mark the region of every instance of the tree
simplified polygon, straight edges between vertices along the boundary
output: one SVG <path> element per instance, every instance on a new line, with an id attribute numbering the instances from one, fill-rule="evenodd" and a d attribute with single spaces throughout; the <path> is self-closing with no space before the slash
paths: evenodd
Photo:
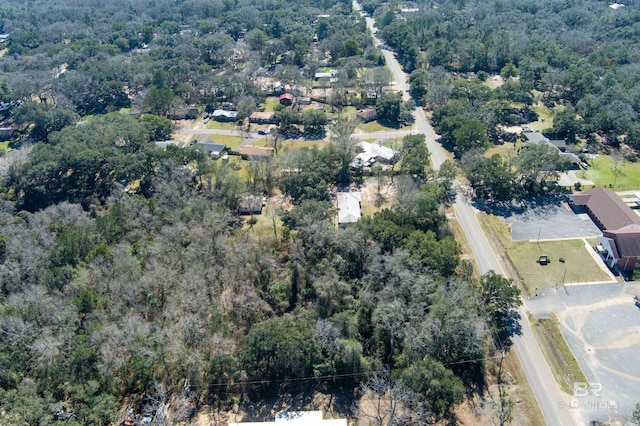
<path id="1" fill-rule="evenodd" d="M 412 107 L 403 102 L 401 93 L 397 92 L 383 92 L 376 100 L 376 109 L 378 121 L 394 125 L 399 125 L 408 123 L 412 121 L 411 111 Z"/>
<path id="2" fill-rule="evenodd" d="M 148 89 L 144 97 L 144 111 L 162 116 L 166 116 L 172 107 L 175 95 L 171 89 L 166 87 L 159 87 L 155 85 L 151 85 Z"/>
<path id="3" fill-rule="evenodd" d="M 376 426 L 382 426 L 398 424 L 402 424 L 408 414 L 403 410 L 412 401 L 413 395 L 404 385 L 401 381 L 394 378 L 389 370 L 386 369 L 371 376 L 367 381 L 362 383 L 359 390 L 362 397 L 360 401 L 357 405 L 358 409 L 358 416 L 366 418 Z"/>
<path id="4" fill-rule="evenodd" d="M 555 180 L 561 172 L 568 170 L 569 161 L 560 156 L 560 151 L 556 148 L 547 144 L 531 145 L 520 152 L 514 161 L 519 177 L 519 183 L 529 195 L 544 190 L 547 181 Z"/>
<path id="5" fill-rule="evenodd" d="M 427 168 L 430 163 L 430 153 L 426 145 L 424 134 L 418 134 L 416 135 L 408 135 L 403 138 L 401 153 L 401 163 L 400 172 L 411 176 L 415 176 L 420 179 L 425 179 Z"/>
<path id="6" fill-rule="evenodd" d="M 428 412 L 432 413 L 436 418 L 447 417 L 451 415 L 451 410 L 455 405 L 460 403 L 464 400 L 465 390 L 463 383 L 452 371 L 439 362 L 428 357 L 427 359 L 416 362 L 407 368 L 403 370 L 400 376 L 403 383 L 418 396 L 421 403 L 426 405 Z"/>
<path id="7" fill-rule="evenodd" d="M 489 142 L 487 135 L 487 131 L 483 123 L 476 119 L 471 119 L 466 121 L 459 127 L 453 131 L 454 145 L 455 143 L 454 151 L 459 158 L 465 153 L 475 149 L 482 149 L 486 148 Z"/>
<path id="8" fill-rule="evenodd" d="M 55 107 L 46 104 L 33 102 L 27 102 L 22 104 L 15 110 L 14 117 L 15 123 L 19 125 L 34 124 L 29 133 L 35 140 L 47 142 L 51 133 L 60 130 L 77 122 L 78 118 L 77 114 L 73 111 L 69 109 L 59 107 Z"/>
<path id="9" fill-rule="evenodd" d="M 637 403 L 634 411 L 632 415 L 632 420 L 636 423 L 640 424 L 640 403 Z"/>
<path id="10" fill-rule="evenodd" d="M 458 173 L 458 169 L 456 163 L 450 159 L 446 159 L 441 165 L 438 171 L 438 179 L 446 191 L 450 191 L 453 183 Z"/>
<path id="11" fill-rule="evenodd" d="M 459 244 L 450 236 L 438 240 L 435 233 L 431 231 L 424 232 L 420 231 L 413 231 L 405 241 L 403 245 L 411 254 L 412 257 L 420 261 L 426 267 L 442 276 L 447 277 L 453 274 L 459 262 Z"/>
<path id="12" fill-rule="evenodd" d="M 569 143 L 574 143 L 577 134 L 580 134 L 581 130 L 581 124 L 577 117 L 575 109 L 570 104 L 555 115 L 553 123 L 553 130 L 559 138 L 566 138 Z"/>
<path id="13" fill-rule="evenodd" d="M 243 362 L 250 377 L 262 380 L 279 380 L 289 378 L 293 379 L 312 376 L 314 366 L 320 359 L 320 354 L 313 335 L 313 328 L 305 318 L 297 318 L 291 315 L 286 315 L 282 317 L 275 317 L 253 326 L 247 336 L 243 356 Z"/>
<path id="14" fill-rule="evenodd" d="M 516 173 L 512 171 L 509 162 L 505 160 L 498 154 L 495 154 L 489 158 L 485 158 L 481 156 L 470 156 L 463 158 L 463 163 L 467 176 L 476 196 L 482 199 L 489 199 L 500 202 L 505 202 L 519 199 L 522 195 L 519 186 L 516 181 Z"/>
<path id="15" fill-rule="evenodd" d="M 506 338 L 515 332 L 514 327 L 517 323 L 517 314 L 514 310 L 522 304 L 520 297 L 520 291 L 513 282 L 513 280 L 507 279 L 493 271 L 489 271 L 480 278 L 480 288 L 481 308 L 487 319 L 493 332 Z"/>
<path id="16" fill-rule="evenodd" d="M 311 108 L 304 111 L 303 115 L 302 122 L 305 127 L 305 132 L 312 134 L 320 134 L 324 132 L 324 129 L 327 122 L 327 118 L 325 112 L 321 110 Z"/>
<path id="17" fill-rule="evenodd" d="M 174 128 L 173 122 L 167 118 L 154 115 L 150 114 L 145 114 L 141 120 L 145 125 L 147 127 L 150 139 L 156 141 L 161 141 L 170 138 L 173 132 Z"/>

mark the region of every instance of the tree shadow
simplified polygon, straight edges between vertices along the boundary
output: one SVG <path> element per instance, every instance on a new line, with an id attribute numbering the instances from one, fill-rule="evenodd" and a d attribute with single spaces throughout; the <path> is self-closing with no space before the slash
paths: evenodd
<path id="1" fill-rule="evenodd" d="M 341 384 L 337 382 L 302 382 L 293 384 L 289 383 L 272 386 L 254 385 L 247 387 L 241 397 L 237 408 L 239 415 L 232 421 L 274 421 L 277 412 L 308 411 L 322 411 L 325 418 L 346 418 L 351 416 L 355 390 L 355 385 Z"/>
<path id="2" fill-rule="evenodd" d="M 556 209 L 561 208 L 563 203 L 566 203 L 569 199 L 566 194 L 542 194 L 540 195 L 528 197 L 518 202 L 502 202 L 472 198 L 471 203 L 475 208 L 486 213 L 499 216 L 505 219 L 514 216 L 523 216 L 532 215 L 538 217 L 550 216 L 555 213 Z"/>

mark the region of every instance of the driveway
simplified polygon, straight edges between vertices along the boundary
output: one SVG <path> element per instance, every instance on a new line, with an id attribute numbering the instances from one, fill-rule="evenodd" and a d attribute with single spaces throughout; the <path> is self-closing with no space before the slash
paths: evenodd
<path id="1" fill-rule="evenodd" d="M 580 411 L 585 424 L 593 420 L 608 422 L 616 420 L 623 424 L 627 424 L 636 405 L 640 400 L 640 309 L 634 305 L 633 295 L 640 294 L 640 283 L 569 286 L 567 291 L 551 289 L 542 289 L 538 297 L 526 301 L 527 308 L 538 318 L 547 316 L 551 311 L 556 314 L 560 322 L 560 328 L 572 352 L 578 361 L 591 386 L 576 384 L 573 400 L 563 404 L 563 409 Z"/>

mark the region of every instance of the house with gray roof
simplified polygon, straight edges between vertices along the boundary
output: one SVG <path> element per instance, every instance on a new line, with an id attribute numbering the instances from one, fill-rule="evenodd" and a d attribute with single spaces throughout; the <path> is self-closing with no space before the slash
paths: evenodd
<path id="1" fill-rule="evenodd" d="M 225 144 L 221 144 L 212 142 L 203 142 L 199 141 L 192 145 L 197 148 L 202 149 L 209 153 L 213 157 L 218 158 L 227 150 L 227 146 Z"/>

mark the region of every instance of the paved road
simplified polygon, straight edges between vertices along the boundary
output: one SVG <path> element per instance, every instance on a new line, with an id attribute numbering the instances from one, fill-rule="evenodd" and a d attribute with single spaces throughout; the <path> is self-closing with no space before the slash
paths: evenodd
<path id="1" fill-rule="evenodd" d="M 266 135 L 261 135 L 256 132 L 248 132 L 241 130 L 214 129 L 202 128 L 180 128 L 175 131 L 176 134 L 191 135 L 219 135 L 238 136 L 250 139 L 254 139 L 266 138 Z M 396 131 L 385 131 L 362 133 L 355 133 L 351 136 L 356 139 L 391 139 L 405 136 L 413 132 L 410 130 L 400 130 Z"/>
<path id="2" fill-rule="evenodd" d="M 522 334 L 514 338 L 514 345 L 530 385 L 541 409 L 545 420 L 548 425 L 559 426 L 571 425 L 577 423 L 566 408 L 565 399 L 560 392 L 547 363 L 543 356 L 532 331 L 524 308 L 520 308 Z M 456 214 L 468 239 L 482 273 L 492 270 L 505 275 L 477 219 L 475 209 L 470 205 L 468 200 L 458 191 L 454 208 Z M 438 168 L 447 158 L 447 153 L 437 141 L 437 136 L 427 120 L 422 108 L 417 108 L 415 113 L 416 125 L 418 132 L 425 134 L 427 144 L 430 151 L 434 167 Z M 395 87 L 403 92 L 403 98 L 408 99 L 408 86 L 405 75 L 393 53 L 383 48 L 384 57 L 396 83 Z M 376 37 L 375 21 L 371 17 L 366 17 L 367 27 L 371 32 L 377 46 L 382 42 Z M 355 10 L 362 10 L 357 1 L 353 0 L 353 6 Z"/>

